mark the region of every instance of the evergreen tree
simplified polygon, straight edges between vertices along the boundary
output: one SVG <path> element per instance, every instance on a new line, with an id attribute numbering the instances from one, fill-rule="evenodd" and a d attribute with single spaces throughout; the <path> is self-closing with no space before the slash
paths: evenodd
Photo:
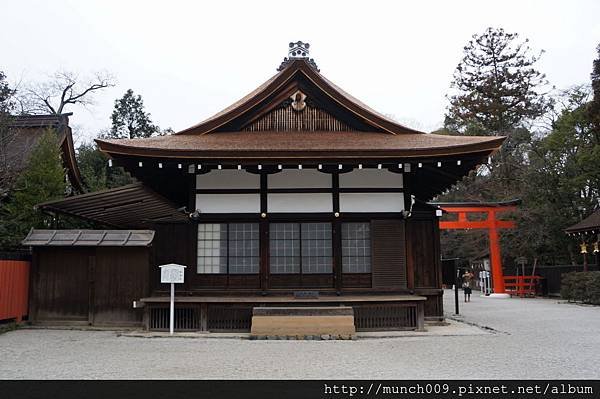
<path id="1" fill-rule="evenodd" d="M 518 177 L 531 136 L 528 126 L 530 122 L 545 114 L 552 104 L 549 98 L 539 90 L 547 83 L 544 74 L 535 69 L 534 64 L 538 61 L 539 55 L 535 56 L 527 45 L 528 41 L 519 42 L 517 33 L 507 33 L 502 29 L 488 28 L 483 34 L 474 35 L 464 48 L 464 56 L 455 71 L 451 85 L 457 92 L 448 98 L 450 103 L 445 120 L 445 127 L 455 134 L 476 135 L 503 135 L 509 137 L 488 169 L 494 174 L 493 179 L 500 183 L 500 196 L 505 197 L 511 195 L 512 188 L 518 183 Z"/>
<path id="2" fill-rule="evenodd" d="M 506 243 L 526 256 L 527 252 L 533 257 L 545 257 L 547 262 L 575 262 L 577 252 L 573 242 L 564 233 L 564 229 L 587 216 L 600 206 L 600 138 L 594 133 L 588 110 L 590 106 L 588 91 L 583 88 L 575 88 L 566 93 L 571 98 L 569 106 L 562 111 L 551 132 L 546 136 L 534 141 L 532 149 L 528 154 L 529 163 L 524 177 L 528 184 L 523 186 L 521 194 L 523 202 L 518 214 L 518 228 L 513 232 L 515 240 Z"/>
<path id="3" fill-rule="evenodd" d="M 105 189 L 118 187 L 132 183 L 136 180 L 127 172 L 121 167 L 114 166 L 108 168 L 108 157 L 99 150 L 95 144 L 82 144 L 77 151 L 77 157 L 78 163 L 86 189 L 86 191 L 93 192 Z"/>
<path id="4" fill-rule="evenodd" d="M 541 53 L 535 55 L 528 46 L 528 40 L 520 41 L 517 33 L 508 33 L 501 29 L 488 28 L 481 34 L 474 35 L 464 48 L 464 55 L 454 73 L 452 83 L 453 93 L 450 97 L 443 132 L 448 134 L 508 136 L 500 151 L 493 158 L 492 163 L 471 174 L 440 199 L 447 201 L 496 201 L 522 197 L 522 191 L 527 184 L 526 175 L 528 164 L 527 154 L 530 150 L 533 137 L 529 129 L 531 122 L 545 114 L 553 103 L 541 90 L 547 83 L 545 76 L 534 67 Z M 485 231 L 443 231 L 443 249 L 445 256 L 472 258 L 486 253 L 488 245 Z M 514 256 L 517 241 L 513 240 L 507 248 L 507 234 L 503 231 L 505 253 Z"/>
<path id="5" fill-rule="evenodd" d="M 0 70 L 0 116 L 4 116 L 9 115 L 13 107 L 12 101 L 11 101 L 16 91 L 12 89 L 6 80 L 6 75 Z"/>
<path id="6" fill-rule="evenodd" d="M 143 101 L 140 95 L 135 95 L 130 88 L 122 98 L 115 101 L 115 106 L 111 117 L 112 125 L 110 130 L 109 137 L 114 138 L 146 138 L 160 133 L 159 127 L 153 124 L 149 113 L 145 112 Z"/>
<path id="7" fill-rule="evenodd" d="M 8 192 L 14 180 L 14 171 L 10 161 L 11 157 L 8 150 L 9 145 L 13 139 L 15 133 L 8 128 L 11 120 L 11 113 L 14 107 L 13 101 L 12 101 L 15 91 L 9 86 L 4 73 L 0 70 L 0 201 Z"/>
<path id="8" fill-rule="evenodd" d="M 27 167 L 18 178 L 8 200 L 0 210 L 0 246 L 5 249 L 13 249 L 18 247 L 30 228 L 49 228 L 49 223 L 48 217 L 42 214 L 39 210 L 35 209 L 35 205 L 47 201 L 62 198 L 65 194 L 67 187 L 65 171 L 62 165 L 59 145 L 56 132 L 49 129 L 39 140 L 35 147 L 31 152 Z"/>
<path id="9" fill-rule="evenodd" d="M 530 48 L 526 46 L 528 40 L 518 43 L 518 33 L 506 33 L 502 28 L 496 29 L 490 27 L 482 34 L 474 35 L 464 48 L 464 56 L 455 71 L 452 86 L 459 92 L 449 98 L 450 104 L 447 115 L 447 124 L 459 132 L 467 134 L 472 133 L 488 135 L 503 135 L 512 129 L 523 126 L 524 121 L 534 119 L 544 114 L 549 106 L 548 99 L 537 90 L 546 83 L 545 75 L 534 68 L 539 56 L 532 55 Z"/>
<path id="10" fill-rule="evenodd" d="M 593 98 L 588 108 L 588 116 L 592 125 L 592 131 L 596 138 L 596 140 L 600 140 L 600 43 L 597 47 L 598 57 L 593 63 L 593 67 L 591 75 L 591 81 L 593 96 Z"/>

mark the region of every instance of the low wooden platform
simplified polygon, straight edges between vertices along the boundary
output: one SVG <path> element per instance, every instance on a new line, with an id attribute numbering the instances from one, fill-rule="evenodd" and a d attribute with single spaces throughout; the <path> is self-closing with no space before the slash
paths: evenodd
<path id="1" fill-rule="evenodd" d="M 427 298 L 423 296 L 413 295 L 387 295 L 331 295 L 314 298 L 295 297 L 290 295 L 242 296 L 175 296 L 175 330 L 180 331 L 248 332 L 252 329 L 252 320 L 254 309 L 269 307 L 284 307 L 288 308 L 299 307 L 348 307 L 353 310 L 355 331 L 408 330 L 424 330 L 424 304 Z M 147 330 L 163 331 L 168 329 L 170 297 L 166 296 L 153 296 L 139 299 L 144 308 L 144 324 Z"/>
<path id="2" fill-rule="evenodd" d="M 321 296 L 317 298 L 299 298 L 292 296 L 272 296 L 269 295 L 265 296 L 175 296 L 175 303 L 346 303 L 369 302 L 395 302 L 418 301 L 425 301 L 427 298 L 423 296 L 411 295 L 375 295 Z M 141 298 L 139 302 L 146 303 L 170 303 L 170 297 L 166 296 L 156 296 L 154 297 Z"/>

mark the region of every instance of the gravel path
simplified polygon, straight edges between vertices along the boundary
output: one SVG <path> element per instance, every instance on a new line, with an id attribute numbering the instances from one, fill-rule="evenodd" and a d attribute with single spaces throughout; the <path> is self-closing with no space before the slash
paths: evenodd
<path id="1" fill-rule="evenodd" d="M 0 335 L 0 378 L 107 378 L 111 379 L 126 378 L 325 378 L 409 379 L 430 378 L 600 378 L 600 308 L 560 303 L 556 300 L 542 299 L 487 299 L 474 296 L 470 304 L 461 303 L 461 320 L 492 328 L 496 333 L 459 336 L 439 336 L 363 339 L 356 341 L 253 341 L 236 339 L 192 338 L 142 338 L 119 336 L 116 332 L 24 329 Z M 446 310 L 453 310 L 452 293 L 446 291 Z"/>

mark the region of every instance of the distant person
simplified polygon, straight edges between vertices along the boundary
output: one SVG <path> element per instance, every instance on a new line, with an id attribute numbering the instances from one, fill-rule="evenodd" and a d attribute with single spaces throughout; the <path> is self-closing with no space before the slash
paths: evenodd
<path id="1" fill-rule="evenodd" d="M 474 277 L 475 277 L 472 271 L 468 270 L 462 275 L 463 282 L 464 300 L 466 302 L 470 302 L 470 300 L 472 292 L 472 288 L 474 281 Z"/>

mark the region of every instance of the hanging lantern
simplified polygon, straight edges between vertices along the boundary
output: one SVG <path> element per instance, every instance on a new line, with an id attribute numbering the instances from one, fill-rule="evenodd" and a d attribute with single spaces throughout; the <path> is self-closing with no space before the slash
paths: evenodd
<path id="1" fill-rule="evenodd" d="M 587 245 L 584 241 L 584 243 L 580 244 L 580 249 L 581 247 L 580 253 L 582 254 L 586 254 L 588 253 L 587 249 Z"/>
<path id="2" fill-rule="evenodd" d="M 600 252 L 599 245 L 599 241 L 596 241 L 593 245 L 593 252 L 594 254 L 598 254 Z"/>

